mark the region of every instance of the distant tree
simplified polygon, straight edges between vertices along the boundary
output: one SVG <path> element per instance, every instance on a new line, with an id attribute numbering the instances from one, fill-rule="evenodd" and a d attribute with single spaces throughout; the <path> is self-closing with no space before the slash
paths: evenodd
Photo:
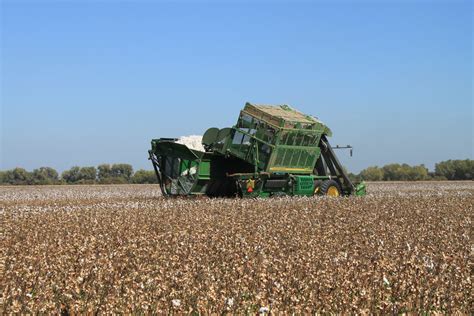
<path id="1" fill-rule="evenodd" d="M 64 171 L 61 175 L 61 177 L 66 183 L 71 184 L 75 183 L 80 180 L 80 167 L 76 166 L 74 166 L 68 170 Z"/>
<path id="2" fill-rule="evenodd" d="M 410 168 L 408 171 L 408 180 L 413 181 L 427 180 L 429 177 L 429 172 L 427 168 L 422 164 L 422 165 L 410 167 Z"/>
<path id="3" fill-rule="evenodd" d="M 155 172 L 153 171 L 145 170 L 141 169 L 137 171 L 136 171 L 132 178 L 132 182 L 138 184 L 153 184 L 158 182 L 157 179 Z"/>
<path id="4" fill-rule="evenodd" d="M 402 168 L 400 164 L 389 164 L 382 167 L 382 168 L 384 176 L 383 175 L 383 180 L 389 181 L 393 181 L 400 180 L 401 168 Z"/>
<path id="5" fill-rule="evenodd" d="M 390 181 L 412 181 L 425 180 L 429 178 L 429 173 L 427 168 L 423 165 L 415 166 L 411 166 L 405 163 L 403 164 L 389 164 L 382 167 L 383 173 L 383 180 Z"/>
<path id="6" fill-rule="evenodd" d="M 111 168 L 111 172 L 113 177 L 119 177 L 123 178 L 128 182 L 130 181 L 133 174 L 133 167 L 129 164 L 113 164 Z"/>
<path id="7" fill-rule="evenodd" d="M 102 164 L 98 166 L 98 179 L 101 183 L 104 179 L 112 177 L 112 173 L 110 164 Z"/>
<path id="8" fill-rule="evenodd" d="M 409 176 L 411 171 L 411 167 L 407 164 L 405 163 L 399 166 L 401 167 L 398 170 L 398 175 L 397 173 L 398 180 L 402 181 L 406 181 L 409 180 Z"/>
<path id="9" fill-rule="evenodd" d="M 364 179 L 362 180 L 373 181 L 379 181 L 383 180 L 384 176 L 384 171 L 380 168 L 376 166 L 372 166 L 365 169 L 360 172 L 360 178 Z"/>
<path id="10" fill-rule="evenodd" d="M 2 184 L 6 184 L 6 172 L 4 171 L 0 171 L 0 185 Z"/>
<path id="11" fill-rule="evenodd" d="M 435 172 L 429 172 L 428 176 L 428 180 L 439 181 L 444 181 L 449 180 L 444 176 L 437 175 Z"/>
<path id="12" fill-rule="evenodd" d="M 58 173 L 55 169 L 48 167 L 41 167 L 33 170 L 32 175 L 32 183 L 35 184 L 53 184 L 58 183 L 58 179 L 59 179 Z"/>
<path id="13" fill-rule="evenodd" d="M 22 168 L 16 168 L 14 169 L 5 171 L 4 175 L 3 176 L 4 180 L 3 180 L 5 184 L 20 185 L 24 185 L 31 184 L 32 182 L 32 174 L 24 169 Z"/>
<path id="14" fill-rule="evenodd" d="M 456 179 L 461 180 L 473 180 L 474 178 L 474 160 L 471 160 L 467 159 L 465 160 L 456 160 L 454 161 L 455 171 L 455 175 Z"/>
<path id="15" fill-rule="evenodd" d="M 62 178 L 66 183 L 71 184 L 91 184 L 95 183 L 97 175 L 97 169 L 94 167 L 81 167 L 75 166 L 70 169 L 63 172 L 62 174 Z"/>
<path id="16" fill-rule="evenodd" d="M 96 168 L 92 166 L 93 167 L 84 167 L 80 168 L 79 173 L 79 178 L 78 182 L 83 183 L 91 184 L 95 183 L 97 176 L 97 170 Z"/>
<path id="17" fill-rule="evenodd" d="M 107 184 L 119 184 L 130 183 L 133 173 L 133 167 L 129 164 L 113 164 L 112 166 L 108 164 L 103 164 L 98 166 L 98 179 L 100 183 Z"/>
<path id="18" fill-rule="evenodd" d="M 435 174 L 438 176 L 442 176 L 450 180 L 473 180 L 474 174 L 474 160 L 465 159 L 467 160 L 449 160 L 440 162 L 435 165 Z"/>
<path id="19" fill-rule="evenodd" d="M 452 181 L 455 177 L 455 173 L 454 164 L 452 160 L 447 160 L 449 161 L 445 161 L 435 164 L 435 174 L 439 176 L 443 176 Z"/>

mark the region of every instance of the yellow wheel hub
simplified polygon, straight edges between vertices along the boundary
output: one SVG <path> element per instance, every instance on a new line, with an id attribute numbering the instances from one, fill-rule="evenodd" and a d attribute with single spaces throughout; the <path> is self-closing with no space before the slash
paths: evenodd
<path id="1" fill-rule="evenodd" d="M 338 197 L 340 194 L 338 188 L 334 186 L 330 186 L 327 191 L 327 196 Z"/>

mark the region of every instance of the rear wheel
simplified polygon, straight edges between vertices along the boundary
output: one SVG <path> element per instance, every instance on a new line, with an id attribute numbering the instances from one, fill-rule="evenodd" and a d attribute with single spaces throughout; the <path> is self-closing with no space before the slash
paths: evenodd
<path id="1" fill-rule="evenodd" d="M 319 188 L 319 194 L 333 197 L 337 197 L 341 196 L 342 192 L 342 191 L 339 184 L 334 180 L 325 180 L 321 185 Z"/>

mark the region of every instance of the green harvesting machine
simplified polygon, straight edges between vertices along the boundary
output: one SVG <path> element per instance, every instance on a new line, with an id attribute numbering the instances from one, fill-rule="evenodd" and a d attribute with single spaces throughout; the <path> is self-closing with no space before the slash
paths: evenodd
<path id="1" fill-rule="evenodd" d="M 203 151 L 192 149 L 172 138 L 152 139 L 149 156 L 157 176 L 163 195 L 170 196 L 205 195 L 211 197 L 237 197 L 304 196 L 323 195 L 334 196 L 365 195 L 365 183 L 353 184 L 333 151 L 337 148 L 348 148 L 352 151 L 352 146 L 338 147 L 331 147 L 327 139 L 333 135 L 328 127 L 316 118 L 302 113 L 286 105 L 276 106 L 246 104 L 240 113 L 236 126 L 229 128 L 210 128 L 204 134 L 202 139 Z"/>

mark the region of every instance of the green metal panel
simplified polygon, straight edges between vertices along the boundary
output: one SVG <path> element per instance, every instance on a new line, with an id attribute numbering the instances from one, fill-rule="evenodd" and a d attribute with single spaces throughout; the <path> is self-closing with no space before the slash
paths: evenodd
<path id="1" fill-rule="evenodd" d="M 199 179 L 210 179 L 210 161 L 201 161 L 199 165 L 199 170 L 198 175 Z"/>
<path id="2" fill-rule="evenodd" d="M 294 194 L 297 195 L 301 195 L 312 196 L 314 193 L 314 178 L 311 176 L 296 176 L 295 179 L 294 190 Z"/>
<path id="3" fill-rule="evenodd" d="M 320 149 L 316 147 L 287 146 L 279 145 L 281 146 L 276 146 L 269 163 L 267 171 L 272 172 L 304 173 L 312 173 L 315 164 L 320 155 Z"/>
<path id="4" fill-rule="evenodd" d="M 355 189 L 355 195 L 358 196 L 365 196 L 366 194 L 366 186 L 365 182 L 362 182 L 358 184 Z"/>

